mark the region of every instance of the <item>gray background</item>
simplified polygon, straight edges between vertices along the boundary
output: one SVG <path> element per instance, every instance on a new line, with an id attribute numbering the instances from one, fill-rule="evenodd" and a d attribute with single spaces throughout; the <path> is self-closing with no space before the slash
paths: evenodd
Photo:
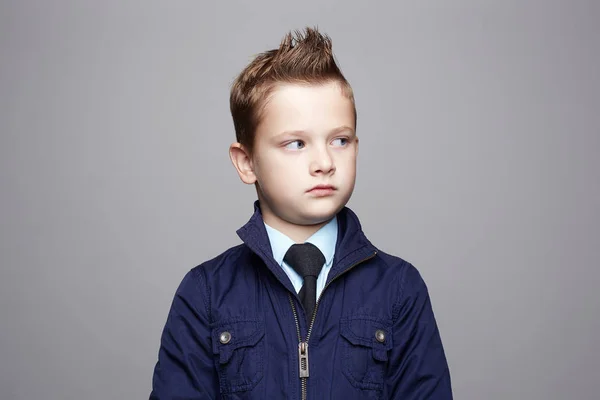
<path id="1" fill-rule="evenodd" d="M 228 85 L 255 53 L 277 46 L 285 31 L 315 24 L 332 37 L 337 58 L 356 92 L 361 143 L 357 187 L 349 206 L 360 215 L 365 232 L 376 245 L 415 264 L 429 286 L 447 355 L 456 399 L 597 399 L 600 381 L 599 322 L 600 172 L 600 5 L 593 1 L 462 1 L 376 3 L 339 1 L 116 2 L 16 0 L 0 4 L 0 396 L 1 400 L 62 399 L 147 399 L 161 332 L 175 289 L 188 269 L 240 242 L 234 231 L 250 218 L 255 192 L 240 182 L 226 154 L 234 135 L 228 108 Z"/>

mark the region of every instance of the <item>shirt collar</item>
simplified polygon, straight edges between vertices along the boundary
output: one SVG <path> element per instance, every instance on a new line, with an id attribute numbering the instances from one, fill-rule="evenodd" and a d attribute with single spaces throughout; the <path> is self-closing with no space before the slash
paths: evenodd
<path id="1" fill-rule="evenodd" d="M 338 232 L 338 228 L 337 217 L 333 217 L 330 221 L 311 236 L 305 241 L 317 246 L 324 256 L 326 265 L 330 265 L 333 260 Z M 273 253 L 273 257 L 279 265 L 283 265 L 283 258 L 289 249 L 295 242 L 287 236 L 276 229 L 269 226 L 265 223 L 265 227 L 267 232 Z"/>

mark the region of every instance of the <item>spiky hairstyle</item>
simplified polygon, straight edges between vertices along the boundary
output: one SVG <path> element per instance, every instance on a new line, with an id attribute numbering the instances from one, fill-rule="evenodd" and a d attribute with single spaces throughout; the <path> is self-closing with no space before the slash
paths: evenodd
<path id="1" fill-rule="evenodd" d="M 270 50 L 259 54 L 254 59 L 237 77 L 232 84 L 230 95 L 230 109 L 232 116 L 237 140 L 251 153 L 253 149 L 256 128 L 260 123 L 265 106 L 274 89 L 278 84 L 291 84 L 316 85 L 334 82 L 338 83 L 343 94 L 351 100 L 354 108 L 355 123 L 356 125 L 356 110 L 352 88 L 341 72 L 334 58 L 331 39 L 314 28 L 307 27 L 304 32 L 300 31 L 289 32 L 284 37 L 278 49 Z"/>

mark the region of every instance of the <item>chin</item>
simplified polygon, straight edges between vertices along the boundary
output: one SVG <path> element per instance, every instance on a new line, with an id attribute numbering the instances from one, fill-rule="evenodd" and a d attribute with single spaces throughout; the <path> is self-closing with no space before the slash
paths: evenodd
<path id="1" fill-rule="evenodd" d="M 300 219 L 304 222 L 305 225 L 314 225 L 328 221 L 332 218 L 342 209 L 345 204 L 340 202 L 339 199 L 319 199 L 319 201 L 309 205 L 299 214 Z"/>

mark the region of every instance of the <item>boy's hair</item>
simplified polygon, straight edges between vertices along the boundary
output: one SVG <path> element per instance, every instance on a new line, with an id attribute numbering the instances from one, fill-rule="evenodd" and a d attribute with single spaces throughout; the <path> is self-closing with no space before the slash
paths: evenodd
<path id="1" fill-rule="evenodd" d="M 352 88 L 341 72 L 334 58 L 331 39 L 326 35 L 320 34 L 316 28 L 307 28 L 304 32 L 296 31 L 287 33 L 278 48 L 261 53 L 239 74 L 232 84 L 230 95 L 230 108 L 233 119 L 237 141 L 243 145 L 250 154 L 252 153 L 256 128 L 260 123 L 264 109 L 273 91 L 278 85 L 287 83 L 309 85 L 318 85 L 336 81 L 340 86 L 342 93 L 351 100 L 354 109 L 355 125 L 356 125 L 356 108 Z"/>

